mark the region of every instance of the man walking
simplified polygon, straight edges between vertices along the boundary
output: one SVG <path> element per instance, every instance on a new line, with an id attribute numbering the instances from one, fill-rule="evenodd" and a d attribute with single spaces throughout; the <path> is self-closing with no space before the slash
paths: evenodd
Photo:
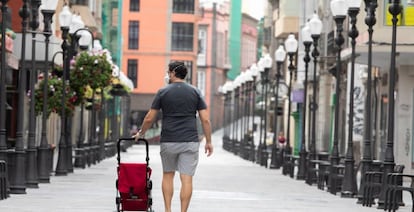
<path id="1" fill-rule="evenodd" d="M 181 187 L 180 195 L 181 205 L 181 212 L 187 212 L 192 194 L 192 179 L 195 173 L 198 162 L 200 144 L 197 129 L 196 120 L 196 113 L 198 112 L 206 142 L 204 149 L 208 157 L 213 153 L 213 147 L 211 141 L 211 129 L 207 106 L 201 95 L 199 90 L 193 86 L 185 82 L 185 78 L 187 74 L 187 69 L 183 62 L 174 62 L 169 64 L 168 75 L 169 84 L 158 91 L 152 103 L 151 108 L 146 115 L 140 130 L 136 133 L 135 138 L 137 139 L 145 134 L 155 120 L 159 111 L 162 110 L 162 124 L 160 144 L 160 152 L 163 170 L 162 188 L 165 208 L 165 212 L 171 212 L 171 204 L 173 193 L 173 183 L 176 170 L 180 173 Z"/>

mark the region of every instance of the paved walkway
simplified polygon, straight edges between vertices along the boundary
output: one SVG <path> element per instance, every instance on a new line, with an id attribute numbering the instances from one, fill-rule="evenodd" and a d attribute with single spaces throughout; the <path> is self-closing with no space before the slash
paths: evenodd
<path id="1" fill-rule="evenodd" d="M 298 181 L 282 175 L 280 170 L 270 170 L 250 162 L 223 150 L 221 146 L 221 132 L 216 132 L 213 137 L 216 152 L 208 159 L 201 151 L 200 162 L 194 181 L 194 192 L 189 211 L 198 212 L 250 212 L 254 211 L 265 212 L 365 212 L 381 211 L 375 208 L 367 208 L 357 204 L 355 199 L 348 199 L 333 195 L 325 191 L 318 190 L 315 186 L 309 186 L 302 181 Z M 7 212 L 98 212 L 115 212 L 115 204 L 116 158 L 112 157 L 86 169 L 75 169 L 74 173 L 64 176 L 51 176 L 51 184 L 40 184 L 38 189 L 27 189 L 27 195 L 12 195 L 8 199 L 0 201 L 0 212 Z M 160 185 L 161 179 L 161 167 L 159 155 L 159 146 L 150 146 L 150 164 L 153 171 L 152 179 L 154 183 L 153 193 L 154 203 L 153 209 L 157 212 L 163 212 L 163 203 Z M 145 151 L 143 146 L 135 145 L 122 155 L 123 161 L 143 161 Z M 179 211 L 179 182 L 177 178 L 173 203 L 173 212 Z M 398 210 L 405 212 L 411 211 L 411 204 Z"/>

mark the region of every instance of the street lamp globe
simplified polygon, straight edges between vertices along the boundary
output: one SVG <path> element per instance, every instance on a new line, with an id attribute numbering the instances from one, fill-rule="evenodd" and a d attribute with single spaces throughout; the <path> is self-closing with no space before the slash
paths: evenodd
<path id="1" fill-rule="evenodd" d="M 280 45 L 279 48 L 277 48 L 275 52 L 275 56 L 276 62 L 281 62 L 285 61 L 286 57 L 286 52 L 284 47 L 282 46 L 284 45 Z"/>
<path id="2" fill-rule="evenodd" d="M 361 0 L 348 0 L 348 4 L 349 8 L 360 8 L 361 4 Z"/>
<path id="3" fill-rule="evenodd" d="M 348 9 L 348 4 L 346 0 L 331 0 L 331 3 L 330 3 L 332 15 L 335 17 L 336 16 L 346 16 Z"/>
<path id="4" fill-rule="evenodd" d="M 257 64 L 258 72 L 262 73 L 263 71 L 264 73 L 264 62 L 265 62 L 263 57 L 261 57 L 258 62 Z"/>
<path id="5" fill-rule="evenodd" d="M 81 48 L 82 49 L 87 49 L 88 47 L 92 42 L 92 35 L 88 32 L 90 31 L 86 31 L 84 30 L 78 33 L 80 33 L 79 45 Z"/>
<path id="6" fill-rule="evenodd" d="M 59 15 L 59 22 L 61 27 L 69 27 L 72 21 L 72 14 L 69 8 L 69 6 L 65 5 L 62 9 L 62 10 Z"/>
<path id="7" fill-rule="evenodd" d="M 303 42 L 307 42 L 312 43 L 311 31 L 310 30 L 309 23 L 308 21 L 302 29 L 301 32 L 302 40 Z"/>
<path id="8" fill-rule="evenodd" d="M 290 34 L 286 40 L 285 41 L 285 46 L 288 53 L 296 53 L 298 46 L 298 42 L 295 38 L 294 34 Z"/>
<path id="9" fill-rule="evenodd" d="M 256 63 L 254 63 L 250 68 L 251 72 L 252 70 L 252 75 L 253 77 L 257 77 L 258 75 L 258 68 Z"/>
<path id="10" fill-rule="evenodd" d="M 318 14 L 314 13 L 312 17 L 309 21 L 309 26 L 311 34 L 312 35 L 320 35 L 322 30 L 323 25 L 322 22 L 319 17 Z"/>
<path id="11" fill-rule="evenodd" d="M 70 27 L 69 32 L 71 34 L 75 33 L 78 29 L 84 28 L 84 23 L 79 15 L 74 14 L 72 17 L 72 20 L 69 27 Z"/>
<path id="12" fill-rule="evenodd" d="M 263 67 L 268 69 L 272 67 L 272 57 L 271 59 L 270 54 L 266 54 L 263 58 Z"/>
<path id="13" fill-rule="evenodd" d="M 279 45 L 278 49 L 275 52 L 275 60 L 278 62 L 284 62 L 286 57 L 286 50 L 285 52 L 284 47 L 283 45 Z"/>
<path id="14" fill-rule="evenodd" d="M 247 74 L 245 74 L 246 82 L 250 82 L 253 81 L 253 74 L 251 69 L 247 69 L 245 73 Z"/>

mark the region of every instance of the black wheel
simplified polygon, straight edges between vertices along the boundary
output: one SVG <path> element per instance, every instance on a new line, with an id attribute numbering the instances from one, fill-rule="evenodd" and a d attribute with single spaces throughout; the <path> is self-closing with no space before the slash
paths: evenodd
<path id="1" fill-rule="evenodd" d="M 116 198 L 117 212 L 120 212 L 120 204 L 121 200 L 120 202 L 120 197 L 116 197 Z"/>
<path id="2" fill-rule="evenodd" d="M 152 190 L 152 182 L 150 179 L 147 184 L 147 186 L 148 190 Z"/>
<path id="3" fill-rule="evenodd" d="M 118 178 L 116 181 L 116 188 L 118 191 Z"/>

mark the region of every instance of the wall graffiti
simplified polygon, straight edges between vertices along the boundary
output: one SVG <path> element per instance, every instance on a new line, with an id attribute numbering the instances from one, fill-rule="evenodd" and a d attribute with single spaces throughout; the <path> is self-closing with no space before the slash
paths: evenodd
<path id="1" fill-rule="evenodd" d="M 363 124 L 364 118 L 364 96 L 362 90 L 363 90 L 362 87 L 354 87 L 354 120 L 353 131 L 354 135 L 362 136 L 363 134 L 363 130 L 364 122 Z"/>

